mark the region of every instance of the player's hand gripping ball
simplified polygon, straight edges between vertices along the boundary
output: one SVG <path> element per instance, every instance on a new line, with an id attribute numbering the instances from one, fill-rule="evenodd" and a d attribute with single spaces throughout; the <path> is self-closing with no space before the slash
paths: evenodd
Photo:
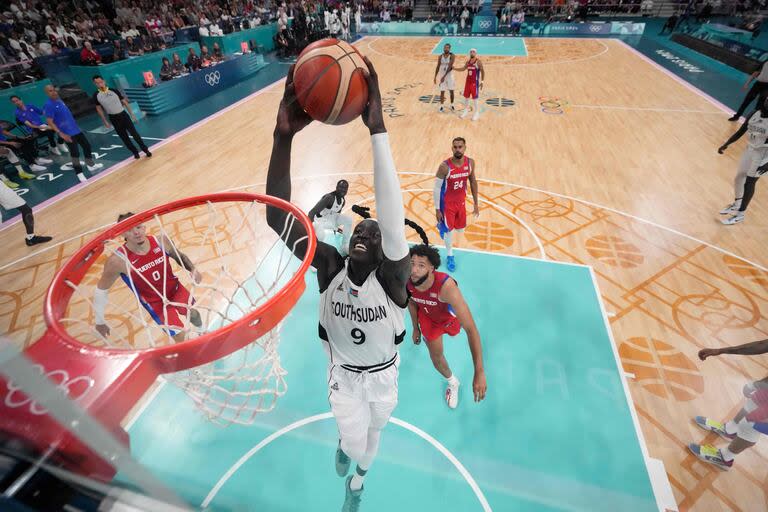
<path id="1" fill-rule="evenodd" d="M 310 44 L 300 54 L 295 65 L 293 78 L 297 99 L 304 111 L 315 120 L 334 125 L 345 124 L 360 116 L 368 102 L 368 86 L 365 74 L 368 68 L 362 56 L 357 49 L 344 41 L 328 38 Z"/>

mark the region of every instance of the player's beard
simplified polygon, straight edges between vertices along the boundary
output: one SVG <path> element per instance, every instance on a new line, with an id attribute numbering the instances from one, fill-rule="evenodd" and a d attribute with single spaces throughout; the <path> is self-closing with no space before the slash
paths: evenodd
<path id="1" fill-rule="evenodd" d="M 419 279 L 415 281 L 411 278 L 411 284 L 416 287 L 417 287 L 421 285 L 428 279 L 429 275 L 429 272 Z"/>
<path id="2" fill-rule="evenodd" d="M 454 152 L 453 157 L 454 155 L 454 159 L 458 160 L 462 158 L 464 153 Z"/>

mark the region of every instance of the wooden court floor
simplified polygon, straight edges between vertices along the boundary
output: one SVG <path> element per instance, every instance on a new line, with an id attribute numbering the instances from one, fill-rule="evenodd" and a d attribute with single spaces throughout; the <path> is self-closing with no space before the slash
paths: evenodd
<path id="1" fill-rule="evenodd" d="M 622 360 L 651 455 L 664 461 L 680 510 L 711 511 L 752 511 L 768 509 L 768 444 L 764 441 L 738 458 L 735 468 L 725 474 L 700 462 L 686 451 L 687 442 L 719 442 L 696 428 L 690 418 L 699 414 L 726 420 L 739 409 L 742 383 L 766 376 L 768 365 L 766 358 L 720 358 L 701 363 L 695 356 L 700 348 L 747 342 L 768 337 L 768 277 L 765 244 L 768 237 L 768 200 L 759 185 L 745 223 L 728 228 L 719 224 L 717 211 L 732 199 L 732 177 L 744 145 L 743 140 L 722 157 L 715 151 L 736 128 L 716 105 L 648 62 L 617 40 L 549 39 L 526 40 L 529 57 L 488 57 L 483 113 L 478 123 L 438 112 L 433 100 L 434 57 L 430 53 L 439 38 L 365 38 L 356 45 L 372 59 L 380 74 L 393 153 L 401 176 L 409 217 L 430 226 L 432 176 L 440 161 L 449 156 L 452 137 L 466 137 L 469 155 L 476 158 L 483 215 L 468 228 L 463 247 L 588 264 L 595 269 Z M 29 256 L 19 224 L 1 233 L 4 250 L 0 260 L 0 331 L 24 347 L 42 333 L 42 297 L 55 271 L 89 236 L 81 234 L 114 221 L 119 212 L 142 210 L 172 199 L 238 187 L 263 192 L 274 119 L 283 84 L 278 83 L 196 128 L 153 149 L 154 158 L 130 164 L 38 213 L 39 230 L 54 234 L 61 243 Z M 293 143 L 294 202 L 307 209 L 343 175 L 351 181 L 350 202 L 373 197 L 369 142 L 364 126 L 358 121 L 343 127 L 309 126 Z"/>

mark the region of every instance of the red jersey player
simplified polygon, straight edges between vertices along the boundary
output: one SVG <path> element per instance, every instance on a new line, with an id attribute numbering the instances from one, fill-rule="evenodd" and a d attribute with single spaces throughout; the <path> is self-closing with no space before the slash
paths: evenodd
<path id="1" fill-rule="evenodd" d="M 464 93 L 465 101 L 464 110 L 460 118 L 465 118 L 469 111 L 469 100 L 473 99 L 473 108 L 474 112 L 472 120 L 477 122 L 480 114 L 478 102 L 479 95 L 482 88 L 485 75 L 484 69 L 481 61 L 477 57 L 477 53 L 476 49 L 471 49 L 469 58 L 463 67 L 454 69 L 457 71 L 467 71 Z"/>
<path id="2" fill-rule="evenodd" d="M 189 314 L 191 323 L 199 328 L 201 321 L 198 311 L 185 306 L 194 303 L 188 290 L 182 285 L 172 269 L 168 257 L 190 272 L 195 283 L 200 283 L 201 276 L 188 257 L 176 248 L 166 236 L 159 238 L 146 234 L 145 224 L 137 224 L 124 233 L 125 244 L 119 248 L 108 258 L 94 294 L 95 329 L 105 338 L 111 332 L 105 322 L 104 315 L 109 290 L 119 276 L 136 293 L 142 305 L 157 323 L 168 328 L 175 341 L 182 341 L 184 337 L 182 316 Z M 119 222 L 133 215 L 132 212 L 118 216 Z"/>
<path id="3" fill-rule="evenodd" d="M 440 264 L 440 257 L 438 251 L 429 245 L 423 244 L 411 247 L 411 273 L 407 288 L 410 294 L 409 310 L 413 325 L 413 340 L 415 344 L 420 343 L 422 336 L 426 342 L 434 368 L 448 380 L 445 396 L 449 408 L 457 408 L 460 381 L 453 375 L 443 352 L 443 335 L 456 336 L 462 327 L 467 334 L 474 365 L 473 393 L 476 403 L 484 399 L 487 387 L 484 369 L 480 336 L 471 313 L 455 281 L 448 275 L 436 270 Z"/>
<path id="4" fill-rule="evenodd" d="M 473 215 L 478 218 L 479 214 L 478 188 L 475 172 L 475 163 L 473 159 L 465 156 L 466 142 L 463 137 L 455 137 L 452 142 L 453 156 L 441 163 L 437 171 L 434 189 L 434 196 L 437 224 L 441 236 L 445 241 L 447 253 L 447 267 L 450 272 L 454 272 L 456 268 L 453 252 L 453 230 L 463 233 L 466 224 L 466 195 L 467 181 L 470 186 L 474 203 Z"/>

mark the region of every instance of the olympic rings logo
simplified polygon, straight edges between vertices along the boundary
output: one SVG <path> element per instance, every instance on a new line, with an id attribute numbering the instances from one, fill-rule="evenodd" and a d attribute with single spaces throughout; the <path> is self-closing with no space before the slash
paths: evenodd
<path id="1" fill-rule="evenodd" d="M 214 71 L 214 72 L 206 74 L 205 76 L 205 80 L 208 85 L 212 87 L 219 84 L 220 82 L 221 76 L 219 71 Z"/>
<path id="2" fill-rule="evenodd" d="M 44 368 L 40 365 L 33 365 L 37 370 L 49 380 L 54 381 L 56 388 L 62 392 L 68 398 L 76 401 L 85 397 L 95 384 L 95 380 L 88 376 L 80 376 L 72 378 L 66 370 L 54 370 L 44 373 Z M 7 384 L 8 392 L 4 400 L 4 405 L 10 409 L 14 409 L 29 406 L 29 411 L 34 415 L 44 415 L 48 413 L 47 409 L 41 406 L 24 393 L 22 389 L 10 380 Z"/>
<path id="3" fill-rule="evenodd" d="M 540 105 L 541 109 L 543 113 L 557 115 L 561 115 L 565 113 L 565 109 L 568 105 L 567 101 L 562 99 L 550 97 L 539 97 Z"/>
<path id="4" fill-rule="evenodd" d="M 590 25 L 589 28 L 590 31 L 595 33 L 600 32 L 602 27 L 599 25 Z"/>
<path id="5" fill-rule="evenodd" d="M 483 20 L 479 21 L 479 28 L 486 29 L 491 27 L 492 26 L 492 22 L 489 20 Z"/>

